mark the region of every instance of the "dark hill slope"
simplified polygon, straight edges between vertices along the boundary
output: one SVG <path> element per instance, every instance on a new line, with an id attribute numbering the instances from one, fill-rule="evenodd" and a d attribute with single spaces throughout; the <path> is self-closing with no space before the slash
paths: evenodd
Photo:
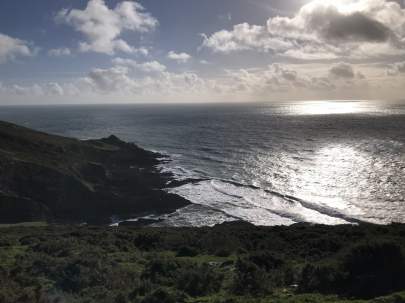
<path id="1" fill-rule="evenodd" d="M 132 144 L 123 142 L 114 136 L 105 139 L 84 141 L 47 134 L 4 122 L 0 122 L 0 223 L 9 223 L 42 220 L 76 222 L 84 221 L 94 223 L 108 223 L 111 216 L 116 215 L 127 218 L 145 212 L 155 211 L 159 213 L 171 211 L 190 203 L 177 195 L 165 193 L 162 189 L 172 176 L 162 174 L 156 169 L 159 155 L 142 149 Z"/>

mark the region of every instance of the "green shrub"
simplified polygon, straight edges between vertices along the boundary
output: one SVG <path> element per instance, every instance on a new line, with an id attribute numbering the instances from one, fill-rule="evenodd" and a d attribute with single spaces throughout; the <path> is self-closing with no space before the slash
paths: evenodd
<path id="1" fill-rule="evenodd" d="M 223 277 L 223 275 L 217 273 L 211 268 L 208 265 L 204 264 L 199 266 L 193 266 L 179 269 L 177 276 L 176 281 L 177 288 L 181 290 L 194 297 L 201 296 L 216 292 L 221 288 Z"/>
<path id="2" fill-rule="evenodd" d="M 359 297 L 370 298 L 391 293 L 405 288 L 405 259 L 400 247 L 398 244 L 391 242 L 372 242 L 355 246 L 345 257 L 343 263 L 344 271 L 348 272 L 347 281 L 347 290 L 349 295 Z"/>
<path id="3" fill-rule="evenodd" d="M 239 258 L 236 263 L 234 280 L 232 286 L 232 292 L 238 295 L 252 295 L 256 296 L 271 293 L 271 287 L 270 282 L 266 273 L 263 269 L 259 268 L 256 264 L 246 259 Z"/>
<path id="4" fill-rule="evenodd" d="M 308 293 L 316 292 L 325 293 L 335 293 L 343 288 L 345 282 L 344 274 L 338 266 L 333 264 L 328 264 L 318 265 L 308 264 L 303 268 L 301 278 L 299 284 L 299 292 Z"/>
<path id="5" fill-rule="evenodd" d="M 225 248 L 221 248 L 216 251 L 215 251 L 214 255 L 220 257 L 229 257 L 232 253 L 233 252 L 229 249 Z"/>
<path id="6" fill-rule="evenodd" d="M 196 249 L 188 246 L 182 246 L 177 253 L 177 257 L 193 257 L 198 255 L 199 253 L 200 252 Z"/>
<path id="7" fill-rule="evenodd" d="M 173 284 L 176 276 L 177 271 L 179 267 L 179 263 L 173 258 L 155 256 L 147 263 L 141 277 L 144 280 L 148 279 L 154 283 L 162 285 L 169 286 Z"/>
<path id="8" fill-rule="evenodd" d="M 141 302 L 142 303 L 181 303 L 185 302 L 185 297 L 183 294 L 176 292 L 172 292 L 168 290 L 163 288 L 160 288 L 147 295 Z"/>
<path id="9" fill-rule="evenodd" d="M 400 247 L 396 243 L 388 242 L 371 242 L 353 246 L 344 257 L 337 263 L 329 263 L 318 265 L 308 264 L 303 269 L 299 285 L 299 292 L 311 292 L 332 293 L 359 298 L 372 298 L 384 295 L 400 290 L 405 289 L 405 260 Z"/>

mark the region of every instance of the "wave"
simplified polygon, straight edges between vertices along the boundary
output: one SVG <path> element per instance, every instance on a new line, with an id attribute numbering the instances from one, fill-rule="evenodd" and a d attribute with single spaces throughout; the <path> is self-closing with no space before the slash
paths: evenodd
<path id="1" fill-rule="evenodd" d="M 280 216 L 286 217 L 296 222 L 330 223 L 357 223 L 361 221 L 346 215 L 334 209 L 308 202 L 301 199 L 274 191 L 263 189 L 259 187 L 251 185 L 247 185 L 232 181 L 232 183 L 212 180 L 211 184 L 215 190 L 222 194 L 225 194 L 231 197 L 236 197 L 245 201 L 251 204 L 262 208 L 272 212 Z M 237 190 L 237 188 L 242 188 L 242 190 Z M 236 188 L 231 187 L 236 185 Z"/>
<path id="2" fill-rule="evenodd" d="M 161 169 L 164 172 L 168 172 L 172 173 L 176 181 L 168 185 L 168 191 L 179 195 L 187 199 L 194 204 L 206 207 L 230 218 L 244 220 L 259 225 L 287 225 L 300 222 L 306 222 L 333 225 L 338 224 L 354 224 L 364 222 L 361 218 L 338 209 L 322 204 L 261 187 L 253 184 L 246 184 L 233 179 L 228 179 L 214 178 L 202 171 L 193 171 L 181 166 L 177 160 L 180 157 L 174 157 L 171 161 L 162 164 Z M 192 212 L 187 212 L 187 216 L 193 216 Z M 181 217 L 181 213 L 176 215 Z M 196 213 L 194 217 L 199 217 Z"/>
<path id="3" fill-rule="evenodd" d="M 265 192 L 283 199 L 287 202 L 294 203 L 299 203 L 304 207 L 318 212 L 329 216 L 339 218 L 352 223 L 359 223 L 363 222 L 363 220 L 354 216 L 343 213 L 337 209 L 323 205 L 322 205 L 304 200 L 297 197 L 266 189 L 264 189 L 258 186 L 247 184 L 242 183 L 230 180 L 222 179 L 212 179 L 217 180 L 222 182 L 231 184 L 237 187 L 241 187 L 253 189 Z M 217 190 L 223 193 L 225 192 L 222 189 L 217 187 Z M 235 196 L 235 194 L 231 193 L 226 193 L 231 196 Z M 244 196 L 239 196 L 242 198 Z"/>

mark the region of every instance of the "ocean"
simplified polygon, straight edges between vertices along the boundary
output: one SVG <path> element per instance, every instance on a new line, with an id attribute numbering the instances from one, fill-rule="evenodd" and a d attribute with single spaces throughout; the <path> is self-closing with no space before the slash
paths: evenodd
<path id="1" fill-rule="evenodd" d="M 0 108 L 0 120 L 8 121 L 46 132 L 83 139 L 106 137 L 112 134 L 145 148 L 169 155 L 172 160 L 159 169 L 170 171 L 179 179 L 202 179 L 170 190 L 190 200 L 193 204 L 172 214 L 165 215 L 161 224 L 175 226 L 198 226 L 211 225 L 232 220 L 243 220 L 259 225 L 288 225 L 299 222 L 330 224 L 357 223 L 362 221 L 382 224 L 405 221 L 405 105 L 373 101 L 304 101 L 284 103 L 206 104 L 71 105 L 67 106 L 12 106 Z"/>

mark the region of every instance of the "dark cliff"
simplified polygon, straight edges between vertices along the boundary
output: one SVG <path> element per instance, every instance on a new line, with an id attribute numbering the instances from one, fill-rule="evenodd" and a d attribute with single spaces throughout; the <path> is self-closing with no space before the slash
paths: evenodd
<path id="1" fill-rule="evenodd" d="M 36 221 L 40 220 L 72 222 L 108 223 L 112 215 L 128 218 L 146 212 L 166 213 L 190 203 L 177 195 L 166 193 L 163 189 L 166 183 L 172 179 L 169 174 L 161 174 L 156 167 L 160 162 L 160 155 L 142 149 L 133 144 L 123 142 L 113 135 L 106 139 L 82 141 L 76 139 L 46 134 L 5 122 L 0 122 L 0 223 L 12 223 L 24 221 Z"/>

